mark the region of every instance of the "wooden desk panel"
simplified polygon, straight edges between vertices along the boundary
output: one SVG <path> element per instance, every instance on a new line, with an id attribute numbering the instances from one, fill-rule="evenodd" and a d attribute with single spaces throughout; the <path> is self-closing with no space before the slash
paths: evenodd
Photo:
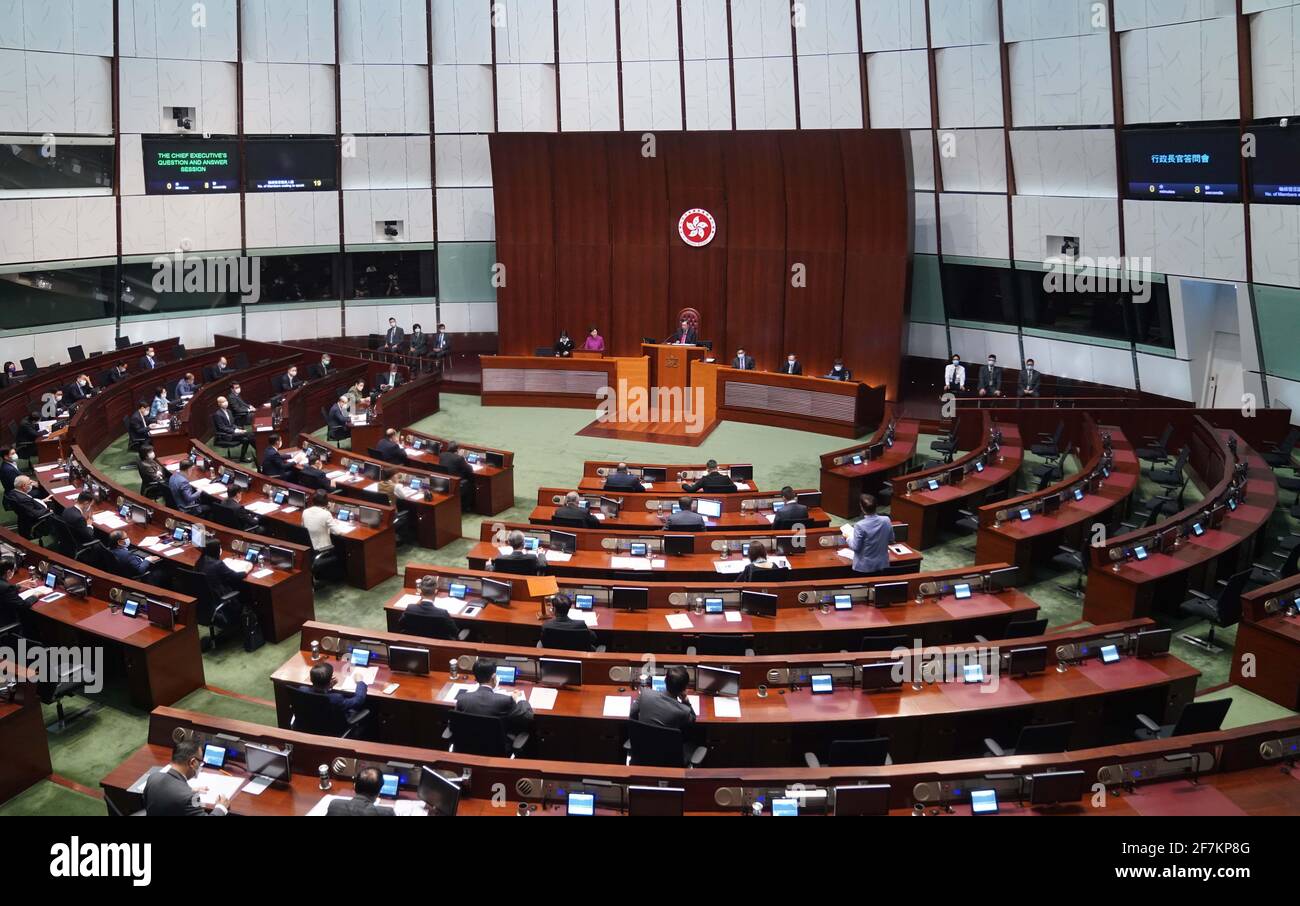
<path id="1" fill-rule="evenodd" d="M 860 514 L 859 499 L 862 493 L 878 494 L 894 475 L 910 470 L 916 456 L 920 425 L 916 419 L 899 419 L 895 427 L 895 440 L 893 446 L 886 449 L 883 456 L 875 460 L 865 460 L 867 448 L 882 441 L 895 410 L 892 403 L 887 405 L 880 427 L 870 439 L 850 447 L 821 455 L 820 484 L 823 495 L 823 507 L 832 514 L 846 518 L 855 518 Z M 855 453 L 863 455 L 865 461 L 860 465 L 852 465 L 852 457 Z"/>
<path id="2" fill-rule="evenodd" d="M 496 467 L 481 463 L 475 468 L 475 512 L 481 515 L 492 515 L 514 506 L 513 452 L 460 442 L 461 452 L 465 455 L 476 452 L 485 458 L 486 453 L 491 452 L 503 456 L 504 466 Z M 370 423 L 363 426 L 353 426 L 352 448 L 364 451 L 375 448 L 384 435 L 386 427 L 396 427 L 396 425 Z M 416 450 L 408 445 L 406 449 L 408 460 L 413 464 L 436 472 L 440 471 L 437 454 L 424 450 Z M 412 438 L 445 446 L 450 440 L 401 427 L 401 434 L 408 442 Z"/>
<path id="3" fill-rule="evenodd" d="M 817 377 L 785 375 L 773 372 L 743 371 L 716 364 L 697 363 L 693 368 L 692 383 L 698 387 L 707 382 L 714 386 L 718 419 L 782 427 L 852 438 L 861 436 L 869 425 L 878 423 L 884 411 L 885 387 L 873 387 L 857 382 L 840 382 Z"/>
<path id="4" fill-rule="evenodd" d="M 597 394 L 604 388 L 617 386 L 619 359 L 581 359 L 526 356 L 484 356 L 480 357 L 482 371 L 481 405 L 565 407 L 595 410 L 598 400 Z"/>
<path id="5" fill-rule="evenodd" d="M 18 663 L 0 661 L 0 679 L 18 682 L 12 701 L 0 701 L 0 750 L 4 753 L 0 761 L 0 803 L 7 801 L 51 774 L 52 768 L 42 709 L 32 676 Z"/>

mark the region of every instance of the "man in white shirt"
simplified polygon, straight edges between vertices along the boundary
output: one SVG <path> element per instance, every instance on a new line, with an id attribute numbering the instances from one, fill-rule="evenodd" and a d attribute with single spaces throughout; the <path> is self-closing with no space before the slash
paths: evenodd
<path id="1" fill-rule="evenodd" d="M 943 388 L 945 392 L 966 392 L 966 371 L 958 355 L 954 354 L 949 365 L 945 368 Z"/>
<path id="2" fill-rule="evenodd" d="M 309 535 L 314 550 L 318 552 L 332 549 L 331 531 L 340 525 L 328 509 L 328 496 L 324 490 L 318 490 L 313 494 L 311 505 L 302 511 L 302 522 Z"/>

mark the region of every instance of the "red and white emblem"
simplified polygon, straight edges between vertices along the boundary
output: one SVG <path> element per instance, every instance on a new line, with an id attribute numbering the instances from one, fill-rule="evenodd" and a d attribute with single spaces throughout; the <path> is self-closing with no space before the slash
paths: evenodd
<path id="1" fill-rule="evenodd" d="M 680 237 L 687 245 L 699 248 L 708 245 L 716 235 L 716 221 L 710 213 L 704 209 L 694 208 L 686 211 L 679 220 L 678 229 Z"/>

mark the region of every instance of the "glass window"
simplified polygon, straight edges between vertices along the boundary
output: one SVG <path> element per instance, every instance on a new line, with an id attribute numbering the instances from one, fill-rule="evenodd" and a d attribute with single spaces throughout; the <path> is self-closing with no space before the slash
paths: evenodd
<path id="1" fill-rule="evenodd" d="M 334 300 L 339 298 L 336 268 L 338 257 L 336 253 L 260 256 L 260 279 L 261 301 L 276 303 L 307 301 Z"/>
<path id="2" fill-rule="evenodd" d="M 914 322 L 940 324 L 944 324 L 944 310 L 938 256 L 917 254 L 913 258 L 910 320 Z"/>
<path id="3" fill-rule="evenodd" d="M 113 144 L 84 144 L 71 139 L 56 138 L 48 145 L 35 137 L 0 144 L 0 190 L 14 193 L 98 189 L 111 190 L 113 186 L 115 151 Z"/>
<path id="4" fill-rule="evenodd" d="M 239 305 L 238 276 L 232 281 L 228 270 L 217 280 L 215 263 L 226 264 L 243 261 L 251 263 L 252 259 L 228 258 L 210 259 L 194 256 L 185 259 L 186 264 L 178 274 L 174 256 L 160 256 L 155 263 L 123 264 L 119 296 L 122 317 L 229 307 Z M 197 275 L 191 280 L 186 282 L 184 270 L 194 260 L 204 262 L 202 280 Z M 214 261 L 214 266 L 209 270 L 208 261 Z"/>
<path id="5" fill-rule="evenodd" d="M 444 242 L 438 244 L 438 287 L 440 301 L 445 303 L 458 302 L 491 302 L 496 300 L 496 289 L 493 285 L 493 269 L 496 262 L 495 242 Z"/>
<path id="6" fill-rule="evenodd" d="M 54 324 L 90 321 L 115 317 L 113 298 L 114 269 L 111 265 L 98 267 L 0 274 L 0 330 L 12 330 Z"/>
<path id="7" fill-rule="evenodd" d="M 1013 273 L 1010 269 L 944 262 L 941 266 L 941 279 L 944 305 L 949 319 L 1015 326 L 1018 322 L 1012 282 Z"/>
<path id="8" fill-rule="evenodd" d="M 345 272 L 349 299 L 416 297 L 435 297 L 437 289 L 433 251 L 356 252 L 346 255 Z"/>
<path id="9" fill-rule="evenodd" d="M 1291 380 L 1300 380 L 1300 290 L 1276 286 L 1254 285 L 1256 316 L 1264 368 L 1267 373 Z"/>

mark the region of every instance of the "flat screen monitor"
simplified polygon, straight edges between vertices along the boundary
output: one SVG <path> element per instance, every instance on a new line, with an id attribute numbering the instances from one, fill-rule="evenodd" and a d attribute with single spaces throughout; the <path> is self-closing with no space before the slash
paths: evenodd
<path id="1" fill-rule="evenodd" d="M 361 506 L 358 510 L 358 521 L 364 526 L 374 528 L 379 526 L 382 520 L 382 511 L 373 507 Z"/>
<path id="2" fill-rule="evenodd" d="M 239 151 L 238 142 L 232 139 L 176 138 L 144 136 L 141 140 L 145 193 L 152 195 L 185 195 L 231 193 L 238 192 L 240 187 Z"/>
<path id="3" fill-rule="evenodd" d="M 881 691 L 900 687 L 904 666 L 904 662 L 900 660 L 864 663 L 861 667 L 861 678 L 863 692 Z"/>
<path id="4" fill-rule="evenodd" d="M 1135 655 L 1140 658 L 1149 657 L 1169 652 L 1172 635 L 1172 629 L 1165 628 L 1141 631 L 1137 633 L 1135 644 Z"/>
<path id="5" fill-rule="evenodd" d="M 170 631 L 175 627 L 176 609 L 173 605 L 165 602 L 149 599 L 147 605 L 147 614 L 150 623 L 164 630 Z"/>
<path id="6" fill-rule="evenodd" d="M 1007 669 L 1009 674 L 1013 676 L 1027 675 L 1044 672 L 1047 668 L 1048 658 L 1048 651 L 1047 646 L 1031 646 L 1020 648 L 1014 648 L 1009 651 Z"/>
<path id="7" fill-rule="evenodd" d="M 698 666 L 696 670 L 696 690 L 702 694 L 734 696 L 739 695 L 741 675 L 740 671 L 714 667 Z"/>
<path id="8" fill-rule="evenodd" d="M 286 548 L 270 545 L 266 550 L 267 561 L 275 568 L 283 570 L 291 569 L 294 562 L 294 555 L 293 551 Z"/>
<path id="9" fill-rule="evenodd" d="M 711 518 L 716 519 L 721 517 L 722 511 L 722 501 L 715 499 L 698 499 L 695 504 L 695 509 L 698 514 L 706 518 Z"/>
<path id="10" fill-rule="evenodd" d="M 611 592 L 611 608 L 632 611 L 639 611 L 648 609 L 649 589 L 644 587 L 612 587 Z"/>
<path id="11" fill-rule="evenodd" d="M 516 665 L 504 664 L 500 664 L 496 666 L 495 676 L 498 686 L 512 686 L 516 684 L 518 676 L 518 668 Z"/>
<path id="12" fill-rule="evenodd" d="M 694 553 L 694 535 L 665 535 L 663 539 L 664 551 L 666 555 L 675 556 L 685 556 Z"/>
<path id="13" fill-rule="evenodd" d="M 382 783 L 379 795 L 385 798 L 396 798 L 400 788 L 400 775 L 392 773 L 382 773 L 381 776 Z"/>
<path id="14" fill-rule="evenodd" d="M 600 509 L 607 514 L 612 517 L 616 516 L 620 513 L 622 504 L 619 499 L 601 496 L 600 501 Z"/>
<path id="15" fill-rule="evenodd" d="M 681 817 L 684 813 L 684 788 L 651 786 L 628 786 L 627 791 L 627 808 L 629 816 L 640 817 Z"/>
<path id="16" fill-rule="evenodd" d="M 873 604 L 878 607 L 885 607 L 905 603 L 908 598 L 908 582 L 887 582 L 873 585 Z"/>
<path id="17" fill-rule="evenodd" d="M 1029 802 L 1031 806 L 1048 805 L 1079 801 L 1084 794 L 1086 783 L 1086 773 L 1082 770 L 1037 773 L 1029 775 Z"/>
<path id="18" fill-rule="evenodd" d="M 796 498 L 797 502 L 811 509 L 820 507 L 822 502 L 822 496 L 820 491 L 808 491 L 797 493 Z"/>
<path id="19" fill-rule="evenodd" d="M 1127 183 L 1126 192 L 1129 199 L 1159 201 L 1236 202 L 1241 198 L 1241 148 L 1238 126 L 1227 127 L 1179 127 L 1124 129 L 1121 138 Z"/>
<path id="20" fill-rule="evenodd" d="M 594 596 L 589 593 L 578 593 L 574 595 L 574 606 L 580 611 L 590 611 L 594 610 L 595 602 Z"/>
<path id="21" fill-rule="evenodd" d="M 834 605 L 834 609 L 838 611 L 844 611 L 852 609 L 852 598 L 850 594 L 846 593 L 836 593 L 832 595 L 832 600 Z"/>
<path id="22" fill-rule="evenodd" d="M 886 449 L 886 445 L 883 441 L 871 445 L 868 449 L 868 455 L 871 460 L 876 460 L 882 458 Z"/>
<path id="23" fill-rule="evenodd" d="M 1251 125 L 1250 130 L 1255 139 L 1255 155 L 1247 159 L 1249 170 L 1252 203 L 1269 204 L 1300 204 L 1300 131 L 1293 126 L 1267 125 Z"/>
<path id="24" fill-rule="evenodd" d="M 940 482 L 934 478 L 929 478 L 926 483 L 926 488 L 930 491 L 937 491 L 940 486 Z"/>
<path id="25" fill-rule="evenodd" d="M 582 664 L 580 660 L 553 658 L 538 658 L 539 680 L 540 685 L 557 687 L 572 686 L 580 686 L 582 682 Z"/>
<path id="26" fill-rule="evenodd" d="M 665 468 L 651 467 L 646 467 L 642 469 L 642 478 L 643 482 L 652 483 L 660 483 L 667 481 L 667 471 Z"/>
<path id="27" fill-rule="evenodd" d="M 140 600 L 133 598 L 128 598 L 123 602 L 122 612 L 124 616 L 134 618 L 138 615 L 142 604 Z M 47 588 L 48 586 L 48 577 L 47 575 Z"/>
<path id="28" fill-rule="evenodd" d="M 972 589 L 970 583 L 957 583 L 953 585 L 953 595 L 958 600 L 966 600 L 972 597 Z"/>
<path id="29" fill-rule="evenodd" d="M 575 553 L 577 550 L 578 539 L 576 533 L 563 531 L 551 530 L 549 533 L 549 547 L 554 551 L 566 553 Z"/>
<path id="30" fill-rule="evenodd" d="M 834 816 L 879 816 L 888 814 L 891 788 L 889 784 L 862 784 L 864 785 L 838 786 L 834 788 Z"/>
<path id="31" fill-rule="evenodd" d="M 1028 508 L 1021 508 L 1018 512 L 1018 518 L 1022 521 L 1029 521 L 1032 517 L 1032 511 Z"/>
<path id="32" fill-rule="evenodd" d="M 1053 493 L 1042 498 L 1042 511 L 1045 516 L 1057 512 L 1060 508 L 1062 500 L 1060 493 Z"/>
<path id="33" fill-rule="evenodd" d="M 486 464 L 490 467 L 499 468 L 504 468 L 505 462 L 504 454 L 488 451 L 485 455 Z"/>
<path id="34" fill-rule="evenodd" d="M 741 609 L 752 616 L 776 617 L 778 598 L 777 594 L 747 590 L 742 590 L 741 595 Z"/>
<path id="35" fill-rule="evenodd" d="M 481 587 L 481 596 L 486 602 L 502 605 L 508 604 L 511 599 L 513 586 L 511 582 L 484 578 Z"/>
<path id="36" fill-rule="evenodd" d="M 724 612 L 724 601 L 722 597 L 715 597 L 712 596 L 704 598 L 703 602 L 704 606 L 704 612 L 707 614 L 720 614 Z"/>
<path id="37" fill-rule="evenodd" d="M 444 777 L 436 771 L 426 766 L 422 766 L 418 788 L 418 797 L 427 804 L 430 814 L 436 816 L 456 816 L 461 792 L 458 784 Z"/>
<path id="38" fill-rule="evenodd" d="M 245 749 L 246 766 L 249 773 L 266 778 L 272 781 L 288 781 L 291 775 L 289 757 L 288 753 L 260 744 L 248 743 Z"/>
<path id="39" fill-rule="evenodd" d="M 89 584 L 86 576 L 70 570 L 65 570 L 63 577 L 63 586 L 65 593 L 72 597 L 82 598 L 87 596 L 89 589 Z"/>
<path id="40" fill-rule="evenodd" d="M 753 468 L 752 464 L 733 464 L 730 468 L 730 477 L 735 481 L 743 481 L 748 482 L 753 480 Z"/>
<path id="41" fill-rule="evenodd" d="M 204 744 L 203 753 L 203 762 L 204 766 L 216 769 L 221 769 L 224 765 L 227 754 L 227 750 L 224 746 L 211 744 Z"/>
<path id="42" fill-rule="evenodd" d="M 246 192 L 290 192 L 335 191 L 337 187 L 336 173 L 338 152 L 336 140 L 332 137 L 303 136 L 278 138 L 247 138 L 245 144 Z"/>
<path id="43" fill-rule="evenodd" d="M 1120 658 L 1118 646 L 1114 644 L 1100 646 L 1099 653 L 1100 660 L 1105 664 L 1110 664 L 1118 662 Z"/>
<path id="44" fill-rule="evenodd" d="M 649 548 L 647 542 L 640 542 L 634 541 L 629 543 L 629 554 L 634 557 L 646 557 L 649 553 Z"/>
<path id="45" fill-rule="evenodd" d="M 1085 488 L 1081 485 L 1072 489 L 1072 496 L 1075 501 L 1082 501 L 1085 495 Z"/>
<path id="46" fill-rule="evenodd" d="M 465 582 L 453 581 L 448 584 L 448 596 L 454 599 L 461 600 L 465 599 L 469 588 Z"/>
<path id="47" fill-rule="evenodd" d="M 424 648 L 389 645 L 389 667 L 391 671 L 419 675 L 428 675 L 430 671 L 430 649 Z"/>
<path id="48" fill-rule="evenodd" d="M 986 588 L 994 592 L 1016 587 L 1019 577 L 1019 567 L 1005 567 L 988 572 L 986 580 Z"/>
<path id="49" fill-rule="evenodd" d="M 965 476 L 965 469 L 962 465 L 949 471 L 947 477 L 947 483 L 951 485 L 957 485 L 961 483 Z"/>

